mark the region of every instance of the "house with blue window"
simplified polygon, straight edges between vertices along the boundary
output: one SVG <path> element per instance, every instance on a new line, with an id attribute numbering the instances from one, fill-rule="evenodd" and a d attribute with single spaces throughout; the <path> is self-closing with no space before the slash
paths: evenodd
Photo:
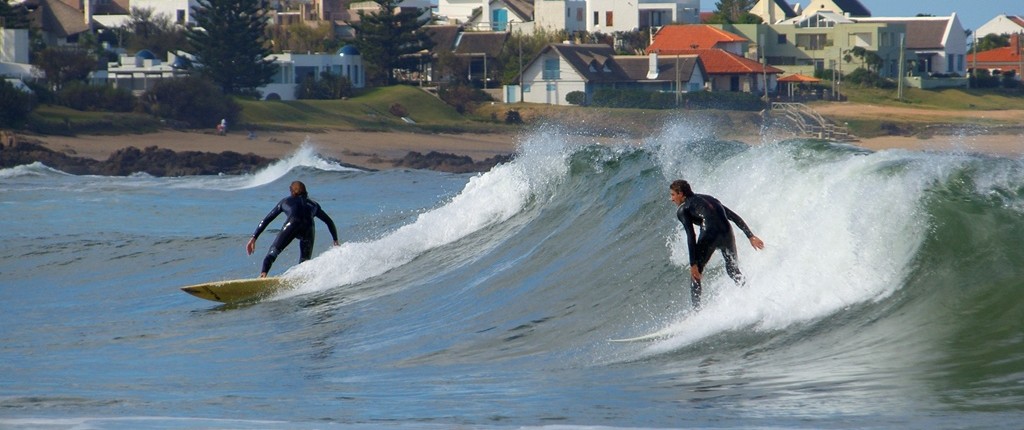
<path id="1" fill-rule="evenodd" d="M 296 54 L 288 52 L 269 56 L 278 66 L 278 70 L 272 78 L 272 82 L 258 89 L 264 99 L 295 100 L 295 94 L 300 84 L 307 79 L 317 79 L 325 72 L 348 78 L 354 88 L 362 88 L 366 86 L 365 69 L 359 52 L 353 45 L 346 45 L 335 54 L 324 53 L 304 54 Z"/>
<path id="2" fill-rule="evenodd" d="M 617 56 L 611 46 L 602 44 L 575 44 L 563 43 L 548 45 L 526 65 L 520 78 L 523 85 L 507 85 L 504 89 L 505 102 L 511 103 L 520 101 L 545 104 L 568 105 L 567 94 L 574 92 L 583 92 L 587 103 L 591 101 L 595 92 L 600 89 L 620 89 L 685 93 L 705 90 L 708 75 L 699 57 L 695 55 L 659 55 L 655 53 L 647 56 Z"/>

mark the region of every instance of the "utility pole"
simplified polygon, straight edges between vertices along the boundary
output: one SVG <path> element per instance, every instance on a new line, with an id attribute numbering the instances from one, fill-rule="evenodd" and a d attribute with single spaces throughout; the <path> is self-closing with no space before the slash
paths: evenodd
<path id="1" fill-rule="evenodd" d="M 900 35 L 900 43 L 899 62 L 898 93 L 898 100 L 903 101 L 904 76 L 905 48 L 905 33 Z"/>

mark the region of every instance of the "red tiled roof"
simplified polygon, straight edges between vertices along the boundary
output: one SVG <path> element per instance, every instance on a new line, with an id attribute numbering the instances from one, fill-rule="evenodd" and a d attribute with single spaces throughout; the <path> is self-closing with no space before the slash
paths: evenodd
<path id="1" fill-rule="evenodd" d="M 1008 16 L 1009 19 L 1018 25 L 1022 27 L 1024 27 L 1024 17 L 1018 16 Z"/>
<path id="2" fill-rule="evenodd" d="M 783 73 L 783 70 L 770 66 L 766 66 L 756 61 L 745 58 L 720 49 L 685 49 L 687 50 L 658 51 L 662 55 L 697 55 L 703 63 L 706 71 L 710 75 L 733 74 L 745 74 L 758 73 L 779 74 Z"/>
<path id="3" fill-rule="evenodd" d="M 1019 61 L 1021 55 L 1015 55 L 1013 51 L 1013 47 L 1002 47 L 967 55 L 967 61 L 969 64 L 974 61 L 990 63 L 1015 63 Z"/>
<path id="4" fill-rule="evenodd" d="M 720 29 L 712 26 L 700 24 L 701 25 L 668 25 L 661 28 L 656 34 L 653 42 L 648 48 L 647 53 L 656 52 L 665 53 L 669 50 L 694 49 L 706 49 L 719 48 L 718 44 L 734 42 L 750 42 L 747 38 Z"/>
<path id="5" fill-rule="evenodd" d="M 783 82 L 806 83 L 816 83 L 822 81 L 819 79 L 807 76 L 800 74 L 794 74 L 792 75 L 786 76 L 778 79 L 778 82 L 783 83 Z"/>

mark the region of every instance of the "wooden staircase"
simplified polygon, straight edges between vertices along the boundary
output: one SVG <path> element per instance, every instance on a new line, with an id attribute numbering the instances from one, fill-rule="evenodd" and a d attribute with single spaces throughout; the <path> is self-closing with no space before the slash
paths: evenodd
<path id="1" fill-rule="evenodd" d="M 858 140 L 855 136 L 850 133 L 847 127 L 838 125 L 822 116 L 808 106 L 801 103 L 772 102 L 771 107 L 771 117 L 784 119 L 795 127 L 794 132 L 799 136 L 843 142 Z"/>

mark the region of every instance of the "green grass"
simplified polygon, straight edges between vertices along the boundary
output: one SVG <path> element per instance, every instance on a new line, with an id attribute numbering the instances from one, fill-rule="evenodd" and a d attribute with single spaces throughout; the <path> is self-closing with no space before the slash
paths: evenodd
<path id="1" fill-rule="evenodd" d="M 160 120 L 152 116 L 138 113 L 107 112 L 101 111 L 80 111 L 65 107 L 53 105 L 43 105 L 36 108 L 30 115 L 28 123 L 31 130 L 44 134 L 71 135 L 82 133 L 104 135 L 136 134 L 154 132 L 162 127 Z"/>
<path id="2" fill-rule="evenodd" d="M 909 107 L 929 109 L 960 110 L 996 110 L 1021 109 L 1024 105 L 1024 91 L 1001 89 L 962 89 L 956 88 L 932 90 L 924 90 L 913 88 L 905 88 L 903 101 L 897 99 L 897 89 L 859 88 L 852 87 L 843 89 L 843 94 L 847 96 L 850 102 L 880 105 Z"/>

